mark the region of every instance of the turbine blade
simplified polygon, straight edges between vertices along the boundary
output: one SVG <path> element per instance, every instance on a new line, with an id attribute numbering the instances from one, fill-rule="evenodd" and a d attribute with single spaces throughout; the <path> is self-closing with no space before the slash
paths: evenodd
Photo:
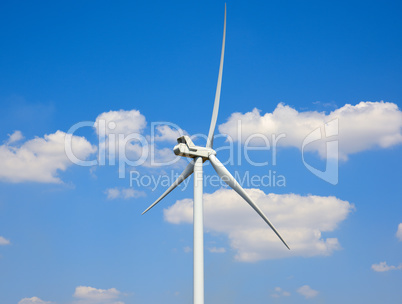
<path id="1" fill-rule="evenodd" d="M 193 173 L 194 167 L 194 161 L 192 160 L 190 164 L 188 164 L 186 168 L 184 170 L 175 181 L 159 198 L 142 213 L 142 215 L 146 213 L 148 211 L 164 198 L 166 196 L 182 182 Z"/>
<path id="2" fill-rule="evenodd" d="M 224 166 L 214 155 L 210 155 L 209 159 L 213 167 L 220 177 L 248 203 L 262 218 L 271 228 L 284 244 L 290 251 L 289 247 L 284 240 L 280 235 L 273 225 L 264 214 L 257 205 L 256 205 L 245 191 Z"/>
<path id="3" fill-rule="evenodd" d="M 226 26 L 226 3 L 225 5 L 224 26 L 222 47 L 220 63 L 218 79 L 213 110 L 211 122 L 206 147 L 211 148 L 213 147 L 213 141 L 215 128 L 219 109 L 220 96 L 221 92 L 222 76 L 223 71 L 224 55 L 225 48 Z"/>

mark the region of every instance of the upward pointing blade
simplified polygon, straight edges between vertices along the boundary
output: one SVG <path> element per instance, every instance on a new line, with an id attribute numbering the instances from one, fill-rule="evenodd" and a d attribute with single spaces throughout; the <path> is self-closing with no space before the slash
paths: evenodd
<path id="1" fill-rule="evenodd" d="M 219 109 L 220 96 L 221 92 L 222 76 L 223 71 L 224 55 L 225 48 L 226 26 L 226 3 L 225 6 L 224 25 L 223 38 L 221 56 L 219 72 L 216 92 L 215 97 L 213 112 L 210 127 L 206 147 L 211 148 L 213 147 L 213 141 L 215 128 Z"/>
<path id="2" fill-rule="evenodd" d="M 264 214 L 259 208 L 252 200 L 246 192 L 223 165 L 214 155 L 210 155 L 209 158 L 213 167 L 220 177 L 248 203 L 263 219 L 271 228 L 284 244 L 290 251 L 290 249 L 286 243 L 272 224 Z"/>
<path id="3" fill-rule="evenodd" d="M 193 173 L 194 167 L 194 161 L 192 160 L 190 164 L 187 165 L 187 166 L 184 170 L 175 181 L 159 198 L 142 213 L 143 214 L 144 214 L 148 211 L 164 198 L 166 196 L 182 182 L 189 176 Z"/>

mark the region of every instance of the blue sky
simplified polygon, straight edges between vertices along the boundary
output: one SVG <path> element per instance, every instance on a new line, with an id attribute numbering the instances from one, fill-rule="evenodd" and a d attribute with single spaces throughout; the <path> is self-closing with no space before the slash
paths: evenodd
<path id="1" fill-rule="evenodd" d="M 177 189 L 145 216 L 140 215 L 164 190 L 164 185 L 130 185 L 129 171 L 136 171 L 141 176 L 157 178 L 183 169 L 184 161 L 159 168 L 146 163 L 121 169 L 116 165 L 82 167 L 70 162 L 64 151 L 64 134 L 77 123 L 88 120 L 91 125 L 103 118 L 116 123 L 116 130 L 124 134 L 135 133 L 148 139 L 154 122 L 171 122 L 190 135 L 208 132 L 218 72 L 223 24 L 224 1 L 126 2 L 32 2 L 0 3 L 0 265 L 0 303 L 117 304 L 190 303 L 192 296 L 192 177 L 188 186 Z M 224 72 L 217 132 L 233 138 L 235 163 L 227 165 L 230 172 L 261 177 L 272 174 L 285 177 L 285 185 L 245 186 L 287 240 L 292 250 L 288 254 L 259 219 L 228 189 L 208 184 L 205 188 L 205 303 L 398 303 L 402 297 L 402 225 L 401 155 L 402 131 L 402 40 L 401 5 L 395 1 L 279 2 L 255 1 L 229 1 Z M 302 140 L 315 129 L 332 120 L 338 121 L 339 163 L 338 183 L 334 185 L 313 175 L 303 163 L 301 149 Z M 275 166 L 272 149 L 249 152 L 254 162 L 269 162 L 263 166 L 251 166 L 244 153 L 245 142 L 237 138 L 236 119 L 242 120 L 244 136 L 286 134 L 286 138 L 278 146 Z M 100 148 L 96 128 L 84 127 L 76 131 L 73 143 L 81 159 L 94 160 Z M 173 156 L 174 132 L 167 127 L 156 129 L 156 160 L 161 161 Z M 305 161 L 321 170 L 325 169 L 326 141 L 319 141 L 304 152 Z M 228 146 L 224 138 L 215 140 L 215 148 Z M 138 145 L 129 145 L 131 156 L 138 156 Z M 226 150 L 217 155 L 226 160 L 231 154 Z M 210 165 L 205 165 L 205 175 L 214 175 Z M 127 178 L 118 178 L 123 171 Z"/>

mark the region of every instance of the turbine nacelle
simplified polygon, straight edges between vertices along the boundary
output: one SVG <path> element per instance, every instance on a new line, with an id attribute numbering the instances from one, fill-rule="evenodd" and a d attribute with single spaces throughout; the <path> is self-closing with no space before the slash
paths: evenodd
<path id="1" fill-rule="evenodd" d="M 178 138 L 177 139 L 178 145 L 175 146 L 173 150 L 175 154 L 184 157 L 194 158 L 198 157 L 202 157 L 204 161 L 209 158 L 210 155 L 216 155 L 216 152 L 211 148 L 196 146 L 192 141 L 189 136 L 185 135 Z"/>

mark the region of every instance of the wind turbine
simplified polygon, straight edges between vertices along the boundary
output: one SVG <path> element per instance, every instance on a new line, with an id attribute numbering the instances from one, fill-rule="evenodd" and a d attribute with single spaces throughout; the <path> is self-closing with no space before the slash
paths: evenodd
<path id="1" fill-rule="evenodd" d="M 146 213 L 194 172 L 194 197 L 193 214 L 194 236 L 194 246 L 193 250 L 194 256 L 194 271 L 193 292 L 194 304 L 204 304 L 204 251 L 203 247 L 204 243 L 203 238 L 203 206 L 202 202 L 203 190 L 203 163 L 209 160 L 217 174 L 251 206 L 262 218 L 270 227 L 288 249 L 290 249 L 284 240 L 269 220 L 241 186 L 220 161 L 216 158 L 216 151 L 213 150 L 213 145 L 214 133 L 218 114 L 221 90 L 225 46 L 226 28 L 226 3 L 225 5 L 224 24 L 222 48 L 217 86 L 212 116 L 206 147 L 196 146 L 191 140 L 189 136 L 182 136 L 177 139 L 178 143 L 173 149 L 175 154 L 181 156 L 191 158 L 191 161 L 175 181 L 156 201 L 145 210 L 142 214 Z"/>

